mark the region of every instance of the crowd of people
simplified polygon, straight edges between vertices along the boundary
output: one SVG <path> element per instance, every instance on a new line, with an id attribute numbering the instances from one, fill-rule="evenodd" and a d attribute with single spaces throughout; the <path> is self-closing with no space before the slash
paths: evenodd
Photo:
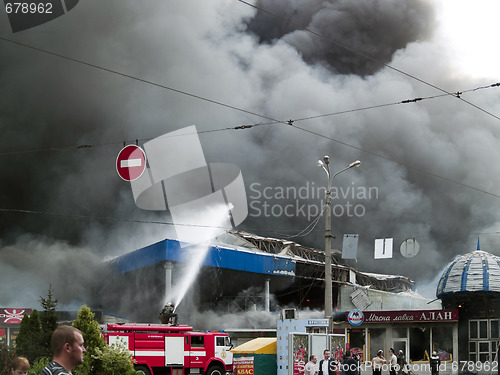
<path id="1" fill-rule="evenodd" d="M 52 361 L 41 371 L 39 375 L 71 375 L 71 370 L 77 366 L 83 363 L 84 354 L 86 351 L 82 334 L 76 327 L 62 325 L 58 327 L 53 333 L 51 339 L 51 349 L 53 353 Z M 325 349 L 323 352 L 323 358 L 318 362 L 316 354 L 310 355 L 309 359 L 304 368 L 304 375 L 360 375 L 360 364 L 361 362 L 360 353 L 353 353 L 349 350 L 346 351 L 343 360 L 340 362 L 332 357 L 329 350 Z M 388 365 L 389 375 L 403 375 L 405 371 L 406 360 L 403 351 L 399 350 L 397 357 L 393 348 L 390 348 L 388 359 L 385 358 L 381 349 L 371 361 L 373 375 L 382 375 L 382 370 L 384 365 Z M 11 367 L 11 375 L 26 375 L 30 367 L 28 360 L 24 357 L 17 357 L 12 360 Z M 431 375 L 439 375 L 439 370 L 440 360 L 435 350 L 430 358 L 430 363 Z"/>
<path id="2" fill-rule="evenodd" d="M 323 358 L 318 362 L 316 355 L 311 355 L 304 368 L 304 375 L 359 375 L 360 373 L 359 369 L 361 360 L 359 354 L 352 354 L 350 350 L 347 350 L 341 363 L 332 357 L 329 350 L 325 349 L 323 352 Z"/>
<path id="3" fill-rule="evenodd" d="M 333 357 L 328 349 L 324 349 L 323 358 L 318 362 L 317 356 L 313 354 L 309 356 L 309 360 L 304 367 L 304 375 L 360 375 L 361 353 L 353 353 L 349 350 L 346 351 L 342 361 L 338 361 Z M 399 350 L 397 356 L 394 349 L 390 347 L 388 358 L 385 358 L 383 350 L 379 350 L 376 355 L 371 361 L 371 365 L 372 375 L 382 375 L 382 370 L 388 371 L 388 375 L 405 375 L 412 374 L 408 367 L 405 356 L 402 350 Z M 429 360 L 431 375 L 439 375 L 439 367 L 441 362 L 435 350 Z"/>

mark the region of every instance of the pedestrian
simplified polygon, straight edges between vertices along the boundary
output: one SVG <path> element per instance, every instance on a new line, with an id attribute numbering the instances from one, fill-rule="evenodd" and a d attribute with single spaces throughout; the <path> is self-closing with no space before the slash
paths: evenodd
<path id="1" fill-rule="evenodd" d="M 342 363 L 342 369 L 345 375 L 359 375 L 358 370 L 358 361 L 354 358 L 352 357 L 351 352 L 350 350 L 347 350 L 345 356 L 346 357 Z"/>
<path id="2" fill-rule="evenodd" d="M 357 364 L 357 373 L 360 374 L 361 372 L 360 373 L 361 357 L 361 353 L 359 352 L 354 355 L 354 359 L 356 360 Z"/>
<path id="3" fill-rule="evenodd" d="M 317 359 L 316 355 L 311 355 L 309 358 L 309 363 L 308 361 L 304 368 L 304 375 L 316 375 L 317 373 L 317 366 L 316 368 Z"/>
<path id="4" fill-rule="evenodd" d="M 387 361 L 383 355 L 383 351 L 379 350 L 376 355 L 372 360 L 372 367 L 373 375 L 381 375 L 382 371 L 382 367 Z"/>
<path id="5" fill-rule="evenodd" d="M 403 351 L 401 350 L 398 351 L 397 359 L 398 367 L 399 367 L 398 371 L 398 375 L 403 375 L 403 372 L 406 373 L 406 359 Z"/>
<path id="6" fill-rule="evenodd" d="M 26 375 L 30 367 L 29 361 L 24 357 L 16 357 L 12 360 L 11 365 L 11 375 Z"/>
<path id="7" fill-rule="evenodd" d="M 330 351 L 326 348 L 323 353 L 324 358 L 320 361 L 319 366 L 319 370 L 318 375 L 336 375 L 336 371 L 338 367 L 338 363 L 334 359 L 330 357 Z"/>
<path id="8" fill-rule="evenodd" d="M 397 365 L 397 358 L 394 352 L 394 348 L 390 348 L 389 353 L 389 374 L 392 375 L 396 375 Z"/>
<path id="9" fill-rule="evenodd" d="M 439 373 L 440 359 L 436 352 L 437 351 L 433 351 L 429 361 L 430 362 L 430 366 L 431 374 L 434 375 L 438 375 Z"/>
<path id="10" fill-rule="evenodd" d="M 51 347 L 53 354 L 53 360 L 41 371 L 39 375 L 71 375 L 71 370 L 77 366 L 83 363 L 83 357 L 86 350 L 84 346 L 84 340 L 81 332 L 76 327 L 62 325 L 56 328 L 51 337 Z"/>

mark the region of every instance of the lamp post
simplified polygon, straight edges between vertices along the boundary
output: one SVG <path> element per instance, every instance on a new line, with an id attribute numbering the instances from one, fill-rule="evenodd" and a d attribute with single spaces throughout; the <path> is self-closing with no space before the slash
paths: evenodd
<path id="1" fill-rule="evenodd" d="M 325 192 L 325 205 L 324 209 L 325 213 L 325 303 L 325 318 L 331 319 L 333 306 L 332 293 L 332 273 L 331 262 L 332 258 L 331 237 L 332 239 L 331 230 L 331 197 L 332 181 L 335 176 L 351 168 L 360 166 L 361 162 L 358 160 L 349 164 L 349 166 L 339 171 L 332 175 L 330 174 L 329 165 L 329 156 L 325 156 L 322 161 L 318 160 L 318 167 L 321 167 L 326 173 L 328 180 L 327 188 Z"/>

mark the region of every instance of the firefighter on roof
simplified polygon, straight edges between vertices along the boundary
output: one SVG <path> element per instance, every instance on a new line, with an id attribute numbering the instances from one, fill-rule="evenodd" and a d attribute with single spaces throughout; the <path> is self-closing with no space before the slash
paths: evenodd
<path id="1" fill-rule="evenodd" d="M 163 308 L 160 313 L 159 318 L 162 324 L 171 324 L 175 326 L 177 325 L 177 320 L 178 316 L 174 313 L 175 307 L 172 303 L 168 302 Z"/>

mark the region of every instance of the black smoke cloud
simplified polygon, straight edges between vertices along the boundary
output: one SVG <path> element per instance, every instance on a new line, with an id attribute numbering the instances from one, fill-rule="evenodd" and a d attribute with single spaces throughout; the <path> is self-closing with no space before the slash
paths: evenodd
<path id="1" fill-rule="evenodd" d="M 258 36 L 261 42 L 273 42 L 280 39 L 294 47 L 308 63 L 316 63 L 324 65 L 337 73 L 344 74 L 368 75 L 374 73 L 390 62 L 394 53 L 414 41 L 427 39 L 433 30 L 434 12 L 429 2 L 425 1 L 403 2 L 395 0 L 387 1 L 373 1 L 369 0 L 352 2 L 347 0 L 324 1 L 320 0 L 300 2 L 284 0 L 277 1 L 267 0 L 259 0 L 255 5 L 268 11 L 260 11 L 248 23 L 248 28 Z"/>
<path id="2" fill-rule="evenodd" d="M 62 304 L 78 303 L 99 304 L 101 295 L 94 287 L 96 263 L 173 235 L 171 226 L 136 221 L 169 221 L 168 214 L 140 211 L 133 202 L 130 186 L 116 175 L 114 163 L 122 144 L 144 141 L 196 123 L 207 162 L 231 162 L 241 167 L 249 202 L 249 216 L 239 229 L 278 238 L 299 232 L 311 222 L 301 211 L 280 211 L 286 204 L 321 206 L 321 197 L 311 192 L 298 198 L 275 195 L 269 198 L 256 197 L 265 188 L 274 193 L 280 187 L 294 190 L 306 186 L 323 186 L 327 180 L 315 161 L 330 154 L 334 171 L 359 158 L 363 166 L 341 174 L 333 180 L 335 187 L 377 189 L 377 196 L 336 198 L 333 205 L 363 205 L 363 215 L 333 215 L 334 247 L 340 248 L 343 233 L 360 233 L 358 268 L 365 271 L 403 274 L 418 280 L 430 279 L 457 254 L 474 250 L 478 233 L 496 232 L 496 197 L 459 184 L 466 184 L 494 194 L 499 182 L 498 121 L 451 97 L 292 122 L 295 126 L 279 124 L 257 126 L 244 130 L 213 131 L 245 124 L 268 123 L 261 118 L 96 68 L 101 67 L 281 120 L 305 118 L 436 94 L 435 90 L 387 68 L 329 47 L 303 31 L 274 19 L 268 21 L 254 9 L 239 2 L 191 0 L 182 2 L 86 1 L 55 21 L 12 35 L 5 17 L 0 20 L 0 36 L 41 49 L 37 50 L 0 40 L 0 110 L 2 186 L 0 208 L 17 210 L 0 212 L 2 285 L 15 285 L 15 293 L 2 294 L 0 305 L 26 305 L 30 295 L 34 307 L 52 282 Z M 432 37 L 434 20 L 428 2 L 396 3 L 360 3 L 351 9 L 348 2 L 320 4 L 314 0 L 300 6 L 281 1 L 269 10 L 294 9 L 284 16 L 373 56 L 377 59 L 452 91 L 484 84 L 453 72 L 453 59 L 440 40 Z M 384 237 L 395 238 L 395 251 L 393 260 L 373 260 L 373 240 Z M 399 254 L 398 246 L 406 237 L 415 237 L 422 247 L 416 258 L 406 259 Z M 471 99 L 495 114 L 499 112 L 498 102 L 489 91 L 477 91 Z M 322 220 L 307 237 L 293 238 L 301 244 L 323 248 Z M 498 244 L 495 236 L 482 235 L 482 249 L 495 253 Z M 276 208 L 267 215 L 254 209 L 265 202 Z M 48 277 L 38 277 L 39 269 L 58 269 Z M 458 182 L 453 183 L 426 173 L 422 169 Z M 73 293 L 72 280 L 83 286 Z M 92 266 L 81 259 L 84 254 L 92 260 Z M 310 50 L 301 40 L 311 39 Z M 48 54 L 43 49 L 71 59 Z"/>

